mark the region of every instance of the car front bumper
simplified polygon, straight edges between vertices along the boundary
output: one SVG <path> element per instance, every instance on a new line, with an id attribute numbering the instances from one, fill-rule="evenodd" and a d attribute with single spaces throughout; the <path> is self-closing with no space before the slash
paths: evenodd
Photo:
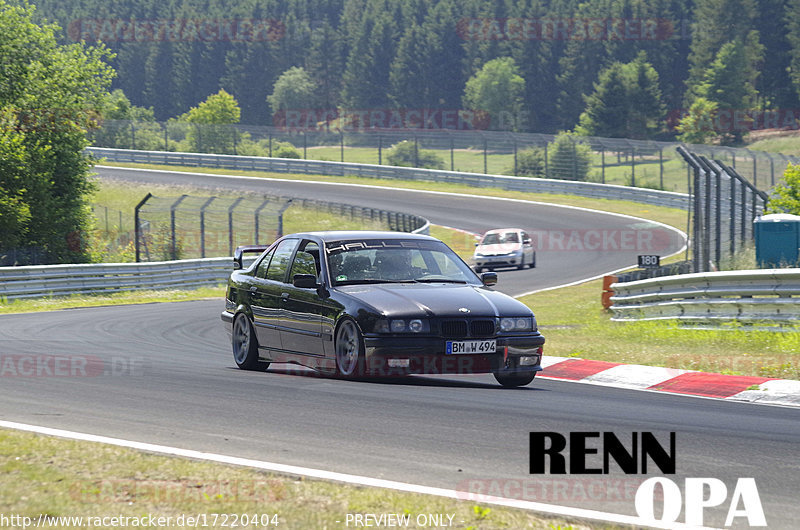
<path id="1" fill-rule="evenodd" d="M 532 372 L 542 371 L 541 363 L 542 350 L 545 340 L 539 333 L 534 335 L 497 337 L 497 352 L 489 354 L 446 354 L 446 339 L 439 337 L 390 337 L 368 336 L 364 338 L 366 370 L 372 375 L 433 374 L 462 374 L 485 373 Z"/>
<path id="2" fill-rule="evenodd" d="M 522 259 L 522 255 L 500 255 L 496 256 L 474 256 L 473 261 L 476 267 L 512 266 L 519 265 Z"/>

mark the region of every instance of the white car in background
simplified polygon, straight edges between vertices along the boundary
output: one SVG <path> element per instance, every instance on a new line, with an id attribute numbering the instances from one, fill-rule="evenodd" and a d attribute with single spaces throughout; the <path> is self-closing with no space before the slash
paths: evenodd
<path id="1" fill-rule="evenodd" d="M 504 228 L 490 230 L 484 234 L 480 242 L 476 246 L 473 257 L 474 268 L 479 274 L 484 268 L 490 270 L 501 267 L 515 267 L 522 270 L 525 266 L 532 268 L 536 266 L 536 254 L 531 241 L 530 235 L 524 230 L 517 228 Z"/>

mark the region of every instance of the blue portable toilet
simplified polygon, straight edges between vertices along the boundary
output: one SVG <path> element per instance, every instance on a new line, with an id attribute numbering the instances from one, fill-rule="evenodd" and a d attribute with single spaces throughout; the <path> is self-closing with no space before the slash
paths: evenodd
<path id="1" fill-rule="evenodd" d="M 775 268 L 783 266 L 797 266 L 800 258 L 800 216 L 782 213 L 765 215 L 756 219 L 754 223 L 754 229 L 757 265 L 761 268 Z"/>

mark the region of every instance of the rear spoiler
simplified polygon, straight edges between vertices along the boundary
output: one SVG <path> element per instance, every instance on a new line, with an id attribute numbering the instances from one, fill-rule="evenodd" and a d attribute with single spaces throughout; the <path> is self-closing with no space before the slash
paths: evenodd
<path id="1" fill-rule="evenodd" d="M 256 253 L 260 254 L 269 248 L 269 245 L 244 245 L 236 248 L 234 253 L 233 260 L 233 266 L 234 270 L 239 270 L 243 268 L 243 263 L 242 258 L 244 253 Z"/>

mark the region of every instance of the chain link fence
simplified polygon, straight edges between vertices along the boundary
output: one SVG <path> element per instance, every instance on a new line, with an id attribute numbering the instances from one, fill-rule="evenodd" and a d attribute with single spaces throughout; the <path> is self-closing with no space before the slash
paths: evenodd
<path id="1" fill-rule="evenodd" d="M 413 145 L 412 154 L 401 164 L 476 173 L 522 175 L 625 185 L 688 193 L 693 177 L 687 162 L 674 151 L 681 143 L 620 139 L 490 131 L 430 129 L 290 130 L 278 127 L 232 125 L 204 125 L 173 121 L 157 122 L 108 121 L 91 135 L 92 144 L 97 147 L 162 151 L 228 154 L 350 162 L 387 165 L 398 164 L 391 157 L 391 148 L 403 142 Z M 700 145 L 688 146 L 694 152 L 725 163 L 758 189 L 767 190 L 780 180 L 788 163 L 800 163 L 800 158 L 742 148 Z"/>
<path id="2" fill-rule="evenodd" d="M 135 245 L 136 261 L 158 261 L 225 256 L 231 256 L 236 246 L 242 244 L 269 243 L 281 235 L 283 214 L 291 203 L 291 199 L 276 197 L 207 197 L 184 195 L 177 197 L 159 197 L 148 194 L 135 208 Z"/>

